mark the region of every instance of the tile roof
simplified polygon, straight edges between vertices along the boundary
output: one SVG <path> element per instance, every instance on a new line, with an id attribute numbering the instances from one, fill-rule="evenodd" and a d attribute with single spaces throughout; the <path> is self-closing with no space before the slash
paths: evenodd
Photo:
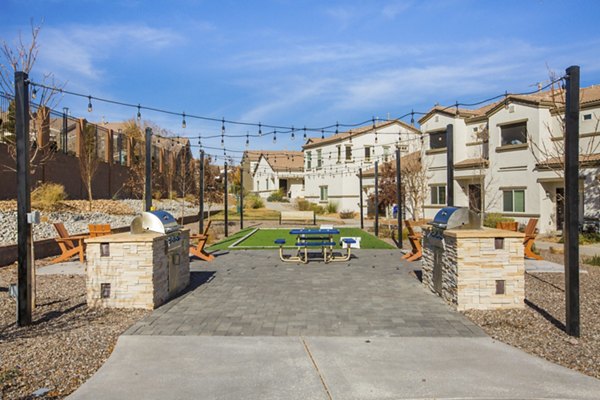
<path id="1" fill-rule="evenodd" d="M 596 165 L 600 164 L 600 153 L 596 153 L 592 154 L 579 154 L 579 161 L 580 167 L 585 166 Z M 562 157 L 551 157 L 537 163 L 537 168 L 546 168 L 561 167 L 564 161 Z"/>
<path id="2" fill-rule="evenodd" d="M 369 132 L 373 130 L 373 124 L 364 126 L 344 132 L 341 132 L 325 138 L 309 138 L 303 148 L 304 149 L 311 148 L 326 144 L 344 140 L 350 137 L 350 136 L 355 137 L 358 135 Z M 385 121 L 380 121 L 375 123 L 375 129 L 383 128 L 391 125 L 398 124 L 417 133 L 421 133 L 418 129 L 400 120 L 387 120 Z"/>
<path id="3" fill-rule="evenodd" d="M 261 157 L 265 159 L 274 171 L 281 172 L 287 171 L 292 172 L 296 172 L 303 171 L 304 167 L 304 154 L 300 151 L 269 151 L 259 152 L 258 158 L 254 159 L 256 151 L 247 151 L 244 155 L 251 152 L 254 154 L 248 154 L 247 156 L 250 161 L 258 161 Z"/>
<path id="4" fill-rule="evenodd" d="M 565 99 L 564 101 L 565 91 L 561 88 L 556 88 L 545 91 L 525 95 L 517 95 L 509 94 L 507 100 L 515 102 L 523 102 L 538 105 L 564 107 Z M 500 107 L 504 105 L 505 99 L 488 104 L 476 109 L 470 109 L 458 108 L 458 115 L 466 120 L 473 119 L 480 117 L 486 117 Z M 594 85 L 580 89 L 580 105 L 583 106 L 597 102 L 600 102 L 600 85 Z M 454 106 L 444 107 L 437 105 L 432 108 L 422 117 L 418 121 L 421 125 L 435 113 L 444 113 L 452 116 L 456 115 L 456 109 Z"/>
<path id="5" fill-rule="evenodd" d="M 482 167 L 487 167 L 489 164 L 489 160 L 479 157 L 477 158 L 473 158 L 465 159 L 461 161 L 454 164 L 455 169 L 456 168 L 465 168 Z"/>

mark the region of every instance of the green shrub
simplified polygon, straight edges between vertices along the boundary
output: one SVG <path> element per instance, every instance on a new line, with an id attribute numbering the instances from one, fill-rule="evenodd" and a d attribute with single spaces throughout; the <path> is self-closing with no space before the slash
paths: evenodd
<path id="1" fill-rule="evenodd" d="M 39 209 L 47 211 L 56 210 L 62 201 L 66 199 L 66 193 L 63 185 L 52 183 L 44 183 L 36 188 L 31 194 L 31 202 L 33 207 Z"/>
<path id="2" fill-rule="evenodd" d="M 281 188 L 276 191 L 274 191 L 268 196 L 267 201 L 272 202 L 281 202 L 284 200 L 285 196 L 284 190 Z"/>
<path id="3" fill-rule="evenodd" d="M 326 211 L 330 214 L 337 213 L 338 209 L 338 204 L 333 202 L 329 202 L 326 207 Z"/>
<path id="4" fill-rule="evenodd" d="M 310 211 L 311 209 L 311 203 L 304 199 L 300 198 L 296 200 L 296 208 L 300 211 Z"/>
<path id="5" fill-rule="evenodd" d="M 500 222 L 515 222 L 514 218 L 504 217 L 503 217 L 501 213 L 486 213 L 485 215 L 484 222 L 484 226 L 487 227 L 492 228 L 496 228 L 497 223 Z"/>
<path id="6" fill-rule="evenodd" d="M 343 210 L 339 212 L 339 217 L 342 219 L 352 219 L 354 218 L 356 213 L 354 211 L 348 210 Z"/>
<path id="7" fill-rule="evenodd" d="M 163 194 L 161 190 L 154 190 L 152 194 L 153 199 L 157 200 L 161 200 L 163 196 Z"/>
<path id="8" fill-rule="evenodd" d="M 326 211 L 324 207 L 314 203 L 310 203 L 310 211 L 313 211 L 315 214 L 320 215 L 325 214 Z"/>
<path id="9" fill-rule="evenodd" d="M 600 242 L 600 233 L 580 233 L 579 236 L 579 245 L 586 245 L 598 243 Z M 559 239 L 558 243 L 564 243 L 564 236 Z"/>
<path id="10" fill-rule="evenodd" d="M 584 259 L 584 263 L 596 266 L 600 266 L 600 255 L 595 255 L 592 257 L 588 257 Z"/>
<path id="11" fill-rule="evenodd" d="M 244 208 L 255 209 L 263 208 L 265 206 L 264 201 L 261 197 L 255 194 L 249 194 L 244 197 Z"/>

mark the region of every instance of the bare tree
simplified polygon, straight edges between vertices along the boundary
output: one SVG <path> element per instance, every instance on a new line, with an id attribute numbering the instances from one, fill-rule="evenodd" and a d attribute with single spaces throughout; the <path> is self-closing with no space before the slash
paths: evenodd
<path id="1" fill-rule="evenodd" d="M 186 196 L 191 193 L 195 186 L 195 175 L 193 171 L 193 159 L 189 150 L 189 147 L 185 147 L 180 151 L 179 164 L 179 172 L 177 177 L 177 181 L 181 194 L 181 223 L 183 224 Z"/>
<path id="2" fill-rule="evenodd" d="M 403 198 L 409 207 L 412 219 L 417 220 L 423 217 L 423 209 L 428 193 L 428 189 L 427 182 L 429 177 L 427 171 L 427 165 L 424 163 L 420 152 L 414 152 L 402 158 L 401 169 Z"/>
<path id="3" fill-rule="evenodd" d="M 55 146 L 48 141 L 50 110 L 58 104 L 59 99 L 57 95 L 64 85 L 57 83 L 52 73 L 46 73 L 41 78 L 41 86 L 34 86 L 30 93 L 30 101 L 34 106 L 30 107 L 30 117 L 36 136 L 30 155 L 30 164 L 31 174 L 35 173 L 36 168 L 46 163 L 54 157 Z M 14 73 L 20 71 L 31 74 L 37 60 L 39 49 L 39 36 L 41 29 L 41 24 L 36 26 L 32 20 L 30 26 L 31 41 L 27 43 L 20 32 L 18 40 L 13 46 L 3 40 L 0 49 L 0 54 L 2 58 L 0 65 L 0 88 L 9 98 L 14 98 Z M 16 150 L 14 140 L 5 138 L 5 142 L 8 146 L 9 153 L 16 161 Z M 14 165 L 4 165 L 5 170 L 16 170 Z"/>
<path id="4" fill-rule="evenodd" d="M 97 149 L 98 141 L 97 133 L 95 125 L 87 125 L 82 129 L 81 138 L 80 154 L 78 158 L 81 178 L 86 187 L 89 205 L 89 211 L 92 210 L 93 195 L 92 190 L 93 179 L 98 169 L 100 160 Z"/>

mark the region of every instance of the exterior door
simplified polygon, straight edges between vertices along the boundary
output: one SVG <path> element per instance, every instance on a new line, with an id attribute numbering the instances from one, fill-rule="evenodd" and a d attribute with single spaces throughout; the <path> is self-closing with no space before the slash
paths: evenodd
<path id="1" fill-rule="evenodd" d="M 469 184 L 468 186 L 469 208 L 470 209 L 477 212 L 480 212 L 482 208 L 481 201 L 482 203 L 481 192 L 481 184 Z"/>
<path id="2" fill-rule="evenodd" d="M 556 229 L 562 231 L 564 226 L 564 188 L 556 188 Z"/>

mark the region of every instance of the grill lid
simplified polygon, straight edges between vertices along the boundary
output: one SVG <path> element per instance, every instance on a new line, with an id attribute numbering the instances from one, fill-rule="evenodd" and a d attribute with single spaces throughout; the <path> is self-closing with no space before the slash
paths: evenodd
<path id="1" fill-rule="evenodd" d="M 479 217 L 477 214 L 465 207 L 443 207 L 436 215 L 433 221 L 429 223 L 431 225 L 439 229 L 453 229 L 462 227 L 463 228 L 479 228 Z"/>
<path id="2" fill-rule="evenodd" d="M 134 218 L 130 227 L 132 234 L 139 234 L 147 231 L 151 231 L 165 234 L 173 232 L 181 229 L 176 220 L 170 213 L 160 210 L 155 211 L 144 212 Z"/>

